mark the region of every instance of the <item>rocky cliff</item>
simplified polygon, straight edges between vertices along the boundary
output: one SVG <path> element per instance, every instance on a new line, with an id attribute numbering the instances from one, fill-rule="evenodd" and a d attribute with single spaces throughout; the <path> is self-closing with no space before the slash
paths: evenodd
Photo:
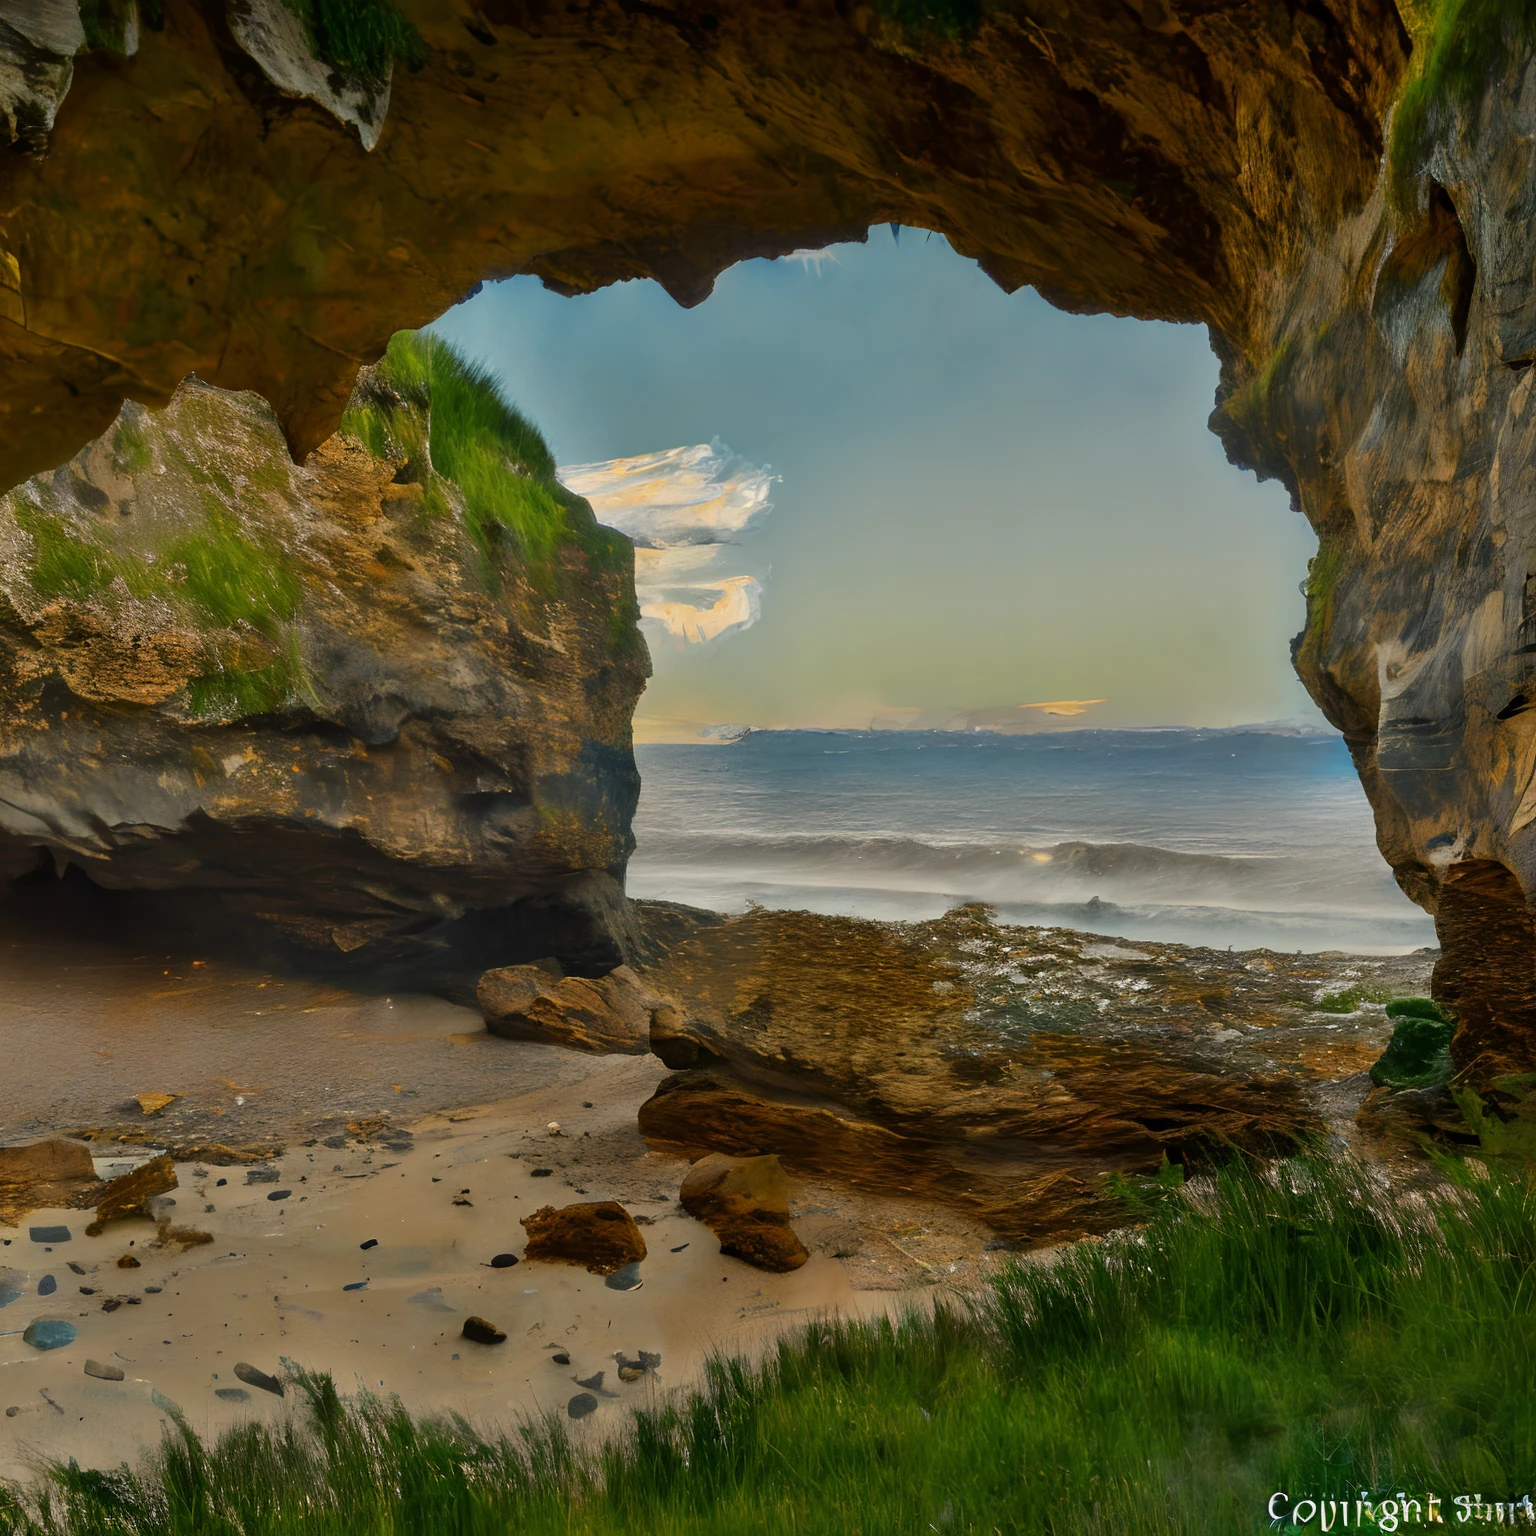
<path id="1" fill-rule="evenodd" d="M 630 747 L 630 715 L 649 668 L 633 599 L 631 546 L 558 485 L 542 438 L 446 348 L 406 333 L 359 382 L 342 430 L 296 467 L 268 404 L 187 379 L 161 412 L 126 404 L 112 429 L 55 472 L 27 481 L 0 500 L 0 875 L 23 886 L 26 906 L 56 898 L 66 870 L 120 896 L 119 918 L 166 920 L 174 930 L 398 984 L 428 985 L 467 994 L 483 966 L 556 955 L 572 970 L 606 971 L 627 952 L 622 880 L 638 783 Z"/>
<path id="2" fill-rule="evenodd" d="M 484 277 L 530 271 L 565 292 L 648 273 L 693 303 L 728 261 L 844 237 L 887 219 L 940 230 L 1008 288 L 1030 283 L 1062 306 L 1207 323 L 1224 368 L 1215 426 L 1236 461 L 1283 479 L 1321 538 L 1296 664 L 1315 698 L 1348 736 L 1397 877 L 1439 920 L 1445 952 L 1435 990 L 1462 1020 L 1456 1059 L 1484 1080 L 1536 1067 L 1536 676 L 1536 577 L 1533 245 L 1531 28 L 1524 9 L 1482 0 L 1093 0 L 883 0 L 555 5 L 549 0 L 370 0 L 356 7 L 261 0 L 5 1 L 0 11 L 0 99 L 17 152 L 0 165 L 0 475 L 11 479 L 59 461 L 112 420 L 123 398 L 162 404 L 188 371 L 268 398 L 290 446 L 306 452 L 334 430 L 355 374 L 399 324 L 424 321 Z"/>

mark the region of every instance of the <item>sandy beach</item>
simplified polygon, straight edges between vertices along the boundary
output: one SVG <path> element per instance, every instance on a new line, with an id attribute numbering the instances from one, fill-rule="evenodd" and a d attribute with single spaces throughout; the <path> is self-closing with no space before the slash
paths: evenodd
<path id="1" fill-rule="evenodd" d="M 88 1238 L 88 1211 L 40 1208 L 0 1234 L 0 1262 L 16 1298 L 0 1308 L 0 1476 L 24 1476 L 42 1459 L 76 1457 L 83 1465 L 112 1466 L 156 1442 L 177 1408 L 201 1434 L 295 1405 L 235 1376 L 238 1364 L 281 1378 L 286 1362 L 332 1374 L 341 1390 L 397 1394 L 413 1412 L 460 1412 L 482 1428 L 513 1427 L 524 1415 L 565 1414 L 581 1393 L 597 1400 L 582 1427 L 595 1434 L 620 1428 L 629 1409 L 694 1380 L 711 1350 L 753 1351 L 778 1331 L 832 1312 L 861 1316 L 902 1305 L 904 1293 L 975 1283 L 998 1256 L 984 1228 L 951 1211 L 796 1180 L 792 1220 L 813 1258 L 793 1274 L 767 1274 L 719 1253 L 718 1241 L 676 1203 L 687 1162 L 646 1149 L 635 1114 L 666 1070 L 654 1057 L 596 1057 L 488 1036 L 476 1014 L 436 999 L 371 997 L 189 959 L 17 944 L 6 951 L 0 1041 L 28 1067 L 0 1085 L 5 1143 L 91 1128 L 99 1173 L 113 1176 L 162 1149 L 199 1141 L 282 1152 L 247 1163 L 180 1160 L 167 1217 L 210 1236 L 197 1246 L 159 1245 L 150 1219 L 123 1220 Z M 573 1265 L 531 1262 L 492 1268 L 494 1257 L 523 1253 L 521 1218 L 542 1205 L 619 1199 L 639 1222 L 648 1250 L 638 1289 L 620 1291 Z M 26 1325 L 43 1317 L 71 1322 L 75 1342 L 44 1353 L 22 1342 Z M 505 1344 L 477 1345 L 459 1336 L 471 1314 L 507 1332 Z M 661 1361 L 633 1382 L 619 1379 L 617 1354 L 634 1361 L 643 1350 Z M 131 1096 L 148 1091 L 183 1095 L 148 1117 Z M 124 1373 L 121 1381 L 86 1374 L 86 1360 Z M 68 1229 L 68 1241 L 36 1241 L 50 1227 Z"/>

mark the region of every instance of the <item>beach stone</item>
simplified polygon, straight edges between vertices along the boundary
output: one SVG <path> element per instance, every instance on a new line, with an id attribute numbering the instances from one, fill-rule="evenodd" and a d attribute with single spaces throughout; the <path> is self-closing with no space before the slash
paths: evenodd
<path id="1" fill-rule="evenodd" d="M 488 1321 L 478 1316 L 471 1316 L 464 1321 L 461 1336 L 470 1341 L 486 1345 L 500 1344 L 506 1340 L 506 1333 Z"/>
<path id="2" fill-rule="evenodd" d="M 290 1189 L 273 1190 L 267 1194 L 266 1199 L 270 1202 L 278 1202 L 286 1200 L 291 1197 L 292 1193 Z"/>
<path id="3" fill-rule="evenodd" d="M 239 1362 L 234 1367 L 234 1373 L 237 1379 L 248 1385 L 278 1396 L 285 1396 L 285 1390 L 282 1382 L 273 1376 L 246 1362 Z"/>
<path id="4" fill-rule="evenodd" d="M 501 1269 L 515 1267 L 519 1262 L 518 1256 L 510 1253 L 503 1253 L 495 1255 L 490 1262 L 490 1267 Z"/>
<path id="5" fill-rule="evenodd" d="M 46 1296 L 54 1294 L 57 1289 L 57 1281 L 55 1276 L 50 1274 L 42 1277 L 37 1286 L 37 1295 Z"/>
<path id="6" fill-rule="evenodd" d="M 618 1366 L 617 1373 L 621 1381 L 628 1383 L 641 1379 L 645 1373 L 642 1367 L 635 1365 L 622 1364 Z"/>
<path id="7" fill-rule="evenodd" d="M 29 1236 L 32 1242 L 47 1245 L 60 1244 L 71 1240 L 71 1232 L 69 1227 L 61 1225 L 35 1226 L 29 1229 Z"/>
<path id="8" fill-rule="evenodd" d="M 720 1251 L 764 1270 L 786 1273 L 803 1265 L 810 1256 L 789 1223 L 789 1182 L 777 1155 L 742 1158 L 716 1153 L 695 1162 L 681 1183 L 680 1201 L 684 1209 L 711 1229 L 720 1242 Z"/>
<path id="9" fill-rule="evenodd" d="M 378 1246 L 378 1239 L 371 1238 L 362 1242 L 359 1246 L 360 1250 L 366 1251 Z"/>
<path id="10" fill-rule="evenodd" d="M 490 969 L 480 978 L 476 996 L 489 1031 L 505 1038 L 541 1040 L 592 1053 L 647 1054 L 652 1018 L 657 1009 L 672 1006 L 648 988 L 628 965 L 622 965 L 597 980 L 558 976 L 536 963 Z"/>
<path id="11" fill-rule="evenodd" d="M 87 1359 L 84 1364 L 84 1374 L 101 1380 L 112 1381 L 122 1381 L 126 1378 L 122 1368 L 117 1366 L 100 1362 L 93 1359 Z"/>
<path id="12" fill-rule="evenodd" d="M 68 1346 L 76 1340 L 76 1330 L 73 1324 L 64 1320 L 43 1318 L 35 1320 L 25 1329 L 22 1336 L 24 1343 L 40 1351 L 46 1351 Z"/>
<path id="13" fill-rule="evenodd" d="M 141 1267 L 139 1259 L 133 1255 L 124 1253 L 116 1262 L 117 1267 L 123 1269 L 131 1269 Z"/>
<path id="14" fill-rule="evenodd" d="M 558 1351 L 550 1356 L 551 1363 L 561 1366 L 566 1366 L 570 1364 L 571 1358 L 568 1352 L 562 1351 Z"/>
<path id="15" fill-rule="evenodd" d="M 23 1146 L 0 1147 L 0 1226 L 18 1225 L 32 1209 L 74 1207 L 86 1203 L 98 1182 L 88 1145 L 68 1138 L 56 1137 Z M 68 1237 L 43 1241 L 67 1241 Z"/>
<path id="16" fill-rule="evenodd" d="M 577 1384 L 585 1388 L 596 1390 L 602 1390 L 606 1372 L 600 1370 L 588 1378 L 577 1378 Z"/>
<path id="17" fill-rule="evenodd" d="M 629 1212 L 616 1201 L 601 1201 L 575 1204 L 559 1208 L 546 1205 L 520 1221 L 527 1234 L 524 1257 L 529 1260 L 544 1260 L 580 1264 L 593 1274 L 611 1276 L 624 1266 L 645 1259 L 647 1251 L 644 1239 Z"/>
<path id="18" fill-rule="evenodd" d="M 111 1221 L 149 1215 L 150 1202 L 157 1196 L 179 1186 L 173 1159 L 168 1153 L 151 1159 L 129 1173 L 108 1183 L 97 1201 L 95 1219 L 86 1229 L 88 1236 L 99 1236 Z"/>
<path id="19" fill-rule="evenodd" d="M 279 1183 L 281 1175 L 279 1169 L 271 1166 L 258 1166 L 247 1169 L 245 1183 L 249 1186 L 270 1183 Z"/>
<path id="20" fill-rule="evenodd" d="M 583 1419 L 596 1411 L 599 1405 L 598 1399 L 591 1392 L 584 1392 L 574 1395 L 569 1401 L 567 1407 L 568 1416 L 574 1420 Z"/>
<path id="21" fill-rule="evenodd" d="M 643 1283 L 639 1264 L 635 1261 L 622 1266 L 617 1272 L 605 1278 L 605 1287 L 618 1291 L 630 1291 L 640 1288 Z"/>

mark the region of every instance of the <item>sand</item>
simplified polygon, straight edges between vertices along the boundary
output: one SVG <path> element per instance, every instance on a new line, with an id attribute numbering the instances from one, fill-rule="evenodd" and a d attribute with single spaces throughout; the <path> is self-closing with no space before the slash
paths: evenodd
<path id="1" fill-rule="evenodd" d="M 634 1115 L 666 1070 L 654 1057 L 596 1057 L 487 1036 L 476 1014 L 432 998 L 374 998 L 193 961 L 33 944 L 0 952 L 0 1047 L 27 1069 L 0 1082 L 0 1141 L 103 1124 L 150 1136 L 143 1146 L 97 1145 L 104 1175 L 178 1140 L 282 1141 L 275 1182 L 249 1182 L 246 1167 L 181 1161 L 169 1218 L 211 1236 L 199 1247 L 158 1246 L 152 1221 L 124 1221 L 89 1239 L 82 1211 L 40 1210 L 0 1234 L 0 1260 L 24 1293 L 0 1310 L 0 1476 L 23 1476 L 41 1459 L 75 1456 L 83 1466 L 113 1466 L 158 1441 L 174 1404 L 201 1434 L 297 1406 L 235 1377 L 239 1362 L 281 1377 L 285 1361 L 332 1374 L 341 1390 L 396 1394 L 413 1412 L 455 1411 L 484 1428 L 511 1428 L 526 1414 L 566 1414 L 572 1397 L 590 1390 L 600 1406 L 580 1423 L 583 1435 L 621 1428 L 630 1408 L 695 1381 L 711 1350 L 754 1351 L 779 1331 L 833 1313 L 867 1317 L 981 1278 L 999 1258 L 982 1227 L 950 1212 L 799 1182 L 792 1212 L 813 1259 L 794 1274 L 769 1275 L 719 1253 L 717 1240 L 675 1202 L 687 1163 L 646 1149 Z M 492 1269 L 491 1258 L 524 1249 L 519 1218 L 541 1205 L 618 1198 L 639 1220 L 648 1248 L 639 1290 L 617 1291 L 578 1267 L 530 1262 Z M 72 1322 L 75 1343 L 41 1353 L 21 1333 L 37 1317 Z M 505 1344 L 480 1346 L 459 1337 L 471 1313 L 507 1331 Z M 614 1356 L 656 1353 L 662 1363 L 636 1382 L 620 1381 Z M 131 1095 L 154 1090 L 182 1095 L 158 1115 L 145 1117 Z M 31 1228 L 67 1226 L 68 1242 L 33 1242 Z M 86 1375 L 86 1359 L 123 1370 L 121 1382 Z"/>

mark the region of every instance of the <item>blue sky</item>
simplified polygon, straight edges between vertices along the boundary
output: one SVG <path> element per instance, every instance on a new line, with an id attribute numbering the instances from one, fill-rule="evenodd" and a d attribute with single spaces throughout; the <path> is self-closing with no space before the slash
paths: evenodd
<path id="1" fill-rule="evenodd" d="M 740 455 L 779 474 L 771 515 L 743 537 L 742 568 L 768 574 L 758 623 L 705 646 L 653 641 L 657 674 L 640 706 L 641 717 L 683 721 L 862 726 L 876 713 L 905 708 L 939 713 L 1055 700 L 1104 699 L 1073 723 L 1115 725 L 1214 724 L 1317 715 L 1288 665 L 1288 641 L 1304 619 L 1298 586 L 1316 541 L 1281 489 L 1230 467 L 1206 425 L 1218 372 L 1202 329 L 1055 312 L 1029 290 L 1008 297 L 937 235 L 877 229 L 867 245 L 836 246 L 827 261 L 748 261 L 723 274 L 708 302 L 684 312 L 653 283 L 625 283 L 576 300 L 557 297 L 529 278 L 489 286 L 441 319 L 436 329 L 498 373 L 509 395 L 543 427 L 561 463 L 588 462 L 721 439 Z"/>

